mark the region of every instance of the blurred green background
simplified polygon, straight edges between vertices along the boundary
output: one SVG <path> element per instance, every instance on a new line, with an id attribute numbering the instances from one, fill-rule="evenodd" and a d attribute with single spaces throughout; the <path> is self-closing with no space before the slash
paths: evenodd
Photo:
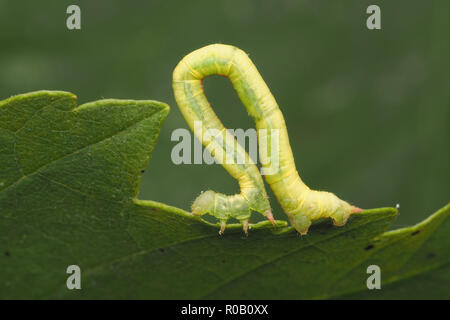
<path id="1" fill-rule="evenodd" d="M 171 88 L 171 76 L 174 67 L 184 55 L 205 45 L 219 42 L 237 46 L 249 53 L 278 102 L 285 116 L 296 163 L 302 178 L 310 187 L 332 191 L 344 199 L 364 208 L 401 205 L 400 214 L 394 227 L 408 225 L 423 219 L 449 201 L 450 155 L 449 151 L 450 65 L 450 1 L 424 1 L 334 1 L 301 0 L 255 1 L 230 0 L 218 1 L 26 1 L 0 0 L 0 100 L 16 94 L 43 89 L 70 91 L 78 95 L 79 104 L 103 98 L 152 99 L 169 103 L 171 111 L 163 127 L 149 166 L 144 175 L 139 198 L 159 201 L 186 209 L 201 190 L 211 189 L 226 193 L 238 192 L 238 185 L 220 165 L 174 165 L 170 159 L 171 150 L 176 143 L 170 140 L 172 130 L 187 126 L 176 105 Z M 228 128 L 251 128 L 253 124 L 226 78 L 212 77 L 205 81 L 206 93 L 216 111 Z M 70 32 L 66 27 L 66 9 L 71 3 L 81 6 L 82 30 Z M 382 29 L 371 31 L 366 28 L 366 6 L 375 3 L 381 7 Z M 272 205 L 278 218 L 284 217 L 270 190 Z"/>

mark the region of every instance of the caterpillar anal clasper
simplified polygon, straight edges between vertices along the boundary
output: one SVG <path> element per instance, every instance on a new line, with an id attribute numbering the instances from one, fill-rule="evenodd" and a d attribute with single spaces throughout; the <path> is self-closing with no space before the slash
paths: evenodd
<path id="1" fill-rule="evenodd" d="M 272 170 L 271 164 L 263 164 L 263 169 L 267 169 L 266 179 L 294 228 L 302 234 L 306 234 L 313 220 L 329 217 L 333 219 L 334 225 L 343 226 L 351 214 L 363 210 L 349 204 L 330 192 L 311 190 L 301 179 L 296 169 L 294 160 L 283 115 L 275 99 L 256 68 L 245 52 L 233 46 L 220 44 L 214 44 L 199 49 L 185 56 L 178 64 L 173 73 L 173 88 L 176 101 L 187 123 L 210 153 L 217 159 L 222 152 L 227 152 L 231 159 L 243 158 L 249 159 L 247 152 L 237 142 L 231 151 L 207 134 L 208 130 L 215 130 L 223 141 L 234 138 L 226 129 L 213 110 L 204 93 L 202 79 L 211 75 L 220 75 L 228 77 L 250 116 L 254 118 L 257 132 L 277 132 L 277 148 L 269 144 L 269 152 L 278 152 L 278 170 Z M 272 212 L 261 174 L 256 165 L 249 160 L 239 164 L 236 160 L 220 163 L 239 184 L 241 193 L 234 195 L 226 195 L 209 190 L 199 195 L 192 205 L 192 213 L 197 215 L 210 214 L 220 220 L 222 234 L 229 217 L 240 220 L 246 233 L 251 212 L 257 211 L 273 222 Z M 201 135 L 194 128 L 196 123 L 201 123 Z M 260 146 L 263 142 L 260 137 L 258 142 Z"/>

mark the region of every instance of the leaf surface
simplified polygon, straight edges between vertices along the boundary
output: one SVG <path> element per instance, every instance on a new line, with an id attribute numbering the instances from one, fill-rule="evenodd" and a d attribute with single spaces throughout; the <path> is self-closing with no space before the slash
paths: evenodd
<path id="1" fill-rule="evenodd" d="M 0 298 L 132 298 L 163 299 L 289 299 L 332 298 L 403 297 L 402 288 L 421 288 L 421 283 L 439 273 L 448 281 L 449 249 L 449 205 L 414 227 L 385 232 L 397 215 L 395 208 L 372 209 L 353 216 L 345 227 L 333 227 L 329 221 L 320 221 L 314 224 L 307 236 L 301 237 L 282 220 L 273 227 L 267 221 L 252 225 L 249 236 L 245 238 L 239 225 L 229 225 L 224 236 L 218 236 L 218 226 L 192 216 L 186 211 L 153 201 L 137 200 L 137 195 L 142 172 L 146 168 L 157 139 L 160 128 L 169 111 L 168 106 L 157 101 L 101 100 L 76 107 L 76 96 L 67 92 L 41 91 L 13 97 L 0 102 L 0 251 Z M 382 290 L 367 290 L 367 267 L 372 264 L 380 265 L 382 275 Z M 82 290 L 67 290 L 68 265 L 80 265 Z M 448 287 L 440 286 L 439 297 L 450 298 Z M 428 293 L 422 292 L 425 297 L 431 296 L 436 286 Z"/>

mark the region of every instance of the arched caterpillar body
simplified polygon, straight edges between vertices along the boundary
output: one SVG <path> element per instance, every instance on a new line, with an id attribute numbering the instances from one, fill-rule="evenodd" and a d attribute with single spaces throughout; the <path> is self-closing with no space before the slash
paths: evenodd
<path id="1" fill-rule="evenodd" d="M 219 151 L 232 153 L 232 159 L 239 157 L 250 158 L 245 150 L 238 144 L 230 151 L 218 142 L 216 138 L 205 133 L 209 130 L 215 129 L 223 139 L 235 139 L 225 128 L 211 107 L 204 93 L 201 79 L 214 74 L 228 77 L 250 116 L 254 118 L 257 130 L 265 129 L 270 134 L 275 130 L 279 136 L 277 149 L 267 141 L 269 153 L 278 150 L 278 168 L 274 168 L 271 162 L 262 164 L 263 170 L 269 173 L 265 177 L 294 228 L 302 234 L 306 234 L 312 221 L 317 219 L 331 217 L 335 225 L 344 225 L 351 213 L 362 211 L 328 192 L 312 190 L 302 181 L 297 172 L 283 115 L 269 89 L 256 68 L 245 52 L 233 46 L 220 44 L 214 44 L 199 49 L 189 54 L 180 61 L 173 73 L 173 88 L 176 101 L 187 123 L 194 132 L 194 123 L 200 120 L 202 127 L 201 136 L 197 136 L 216 159 Z M 192 204 L 192 213 L 199 215 L 209 213 L 221 220 L 221 232 L 223 232 L 226 220 L 230 217 L 235 217 L 241 221 L 246 232 L 251 211 L 257 211 L 273 221 L 272 213 L 261 175 L 255 164 L 246 160 L 243 165 L 233 161 L 221 164 L 239 182 L 241 193 L 233 196 L 228 196 L 210 191 L 202 193 Z M 262 144 L 261 137 L 258 142 Z"/>

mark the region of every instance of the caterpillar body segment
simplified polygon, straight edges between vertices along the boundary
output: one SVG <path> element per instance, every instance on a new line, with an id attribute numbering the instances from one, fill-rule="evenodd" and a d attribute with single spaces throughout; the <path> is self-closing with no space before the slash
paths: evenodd
<path id="1" fill-rule="evenodd" d="M 213 214 L 220 221 L 221 225 L 219 233 L 223 234 L 226 226 L 226 222 L 230 217 L 240 221 L 243 227 L 244 232 L 247 234 L 248 226 L 248 221 L 251 215 L 251 210 L 249 206 L 249 202 L 244 198 L 242 194 L 230 195 L 226 195 L 209 190 L 200 194 L 196 199 L 192 205 L 191 208 L 192 213 L 196 215 L 202 215 L 208 213 Z"/>
<path id="2" fill-rule="evenodd" d="M 201 79 L 214 74 L 228 77 L 250 116 L 254 118 L 258 133 L 266 132 L 268 136 L 276 133 L 277 138 L 275 143 L 270 139 L 258 138 L 260 159 L 267 157 L 263 150 L 268 150 L 270 160 L 275 153 L 277 162 L 269 161 L 261 164 L 267 182 L 270 186 L 295 229 L 302 234 L 306 234 L 312 221 L 323 218 L 331 217 L 335 225 L 344 225 L 351 213 L 362 211 L 329 192 L 312 190 L 301 180 L 296 168 L 283 115 L 275 99 L 255 66 L 244 51 L 230 45 L 214 44 L 199 49 L 189 54 L 179 62 L 173 73 L 173 89 L 177 103 L 190 128 L 194 131 L 195 123 L 201 123 L 201 136 L 197 136 L 216 159 L 228 154 L 223 144 L 217 142 L 217 136 L 223 141 L 235 141 L 234 137 L 225 128 L 213 110 L 204 93 Z M 216 217 L 223 223 L 232 215 L 245 207 L 241 201 L 247 202 L 249 210 L 248 218 L 252 210 L 262 213 L 272 222 L 273 219 L 269 203 L 260 172 L 254 163 L 248 162 L 249 156 L 239 144 L 235 143 L 228 155 L 231 159 L 246 158 L 245 164 L 240 164 L 236 161 L 226 161 L 220 164 L 239 182 L 241 193 L 232 197 L 208 191 L 199 196 L 194 202 L 192 209 L 193 213 L 207 212 Z M 214 195 L 214 204 L 223 203 L 223 207 L 219 205 L 212 206 L 210 201 Z M 225 206 L 230 213 L 228 216 L 222 212 Z M 216 134 L 210 135 L 205 133 L 212 130 Z M 238 220 L 248 221 L 246 212 L 245 219 Z"/>

